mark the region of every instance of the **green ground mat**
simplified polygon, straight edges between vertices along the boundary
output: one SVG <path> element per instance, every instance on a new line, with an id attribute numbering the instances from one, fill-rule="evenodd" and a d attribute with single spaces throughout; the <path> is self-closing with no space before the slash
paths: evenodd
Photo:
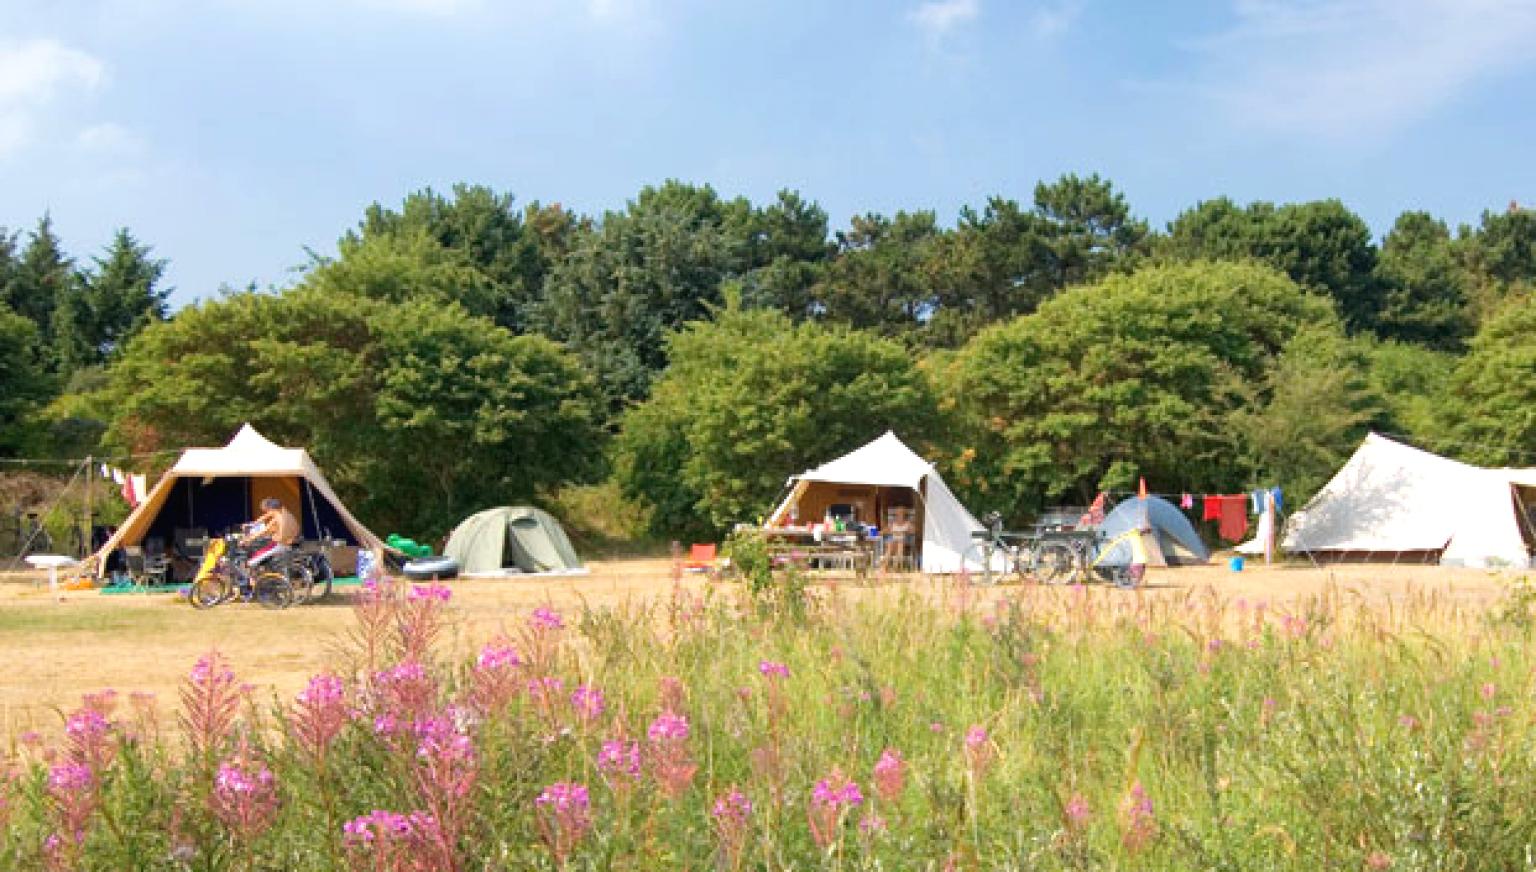
<path id="1" fill-rule="evenodd" d="M 148 594 L 169 594 L 184 593 L 187 584 L 174 584 L 172 585 L 158 585 L 145 588 L 128 585 L 118 585 L 103 587 L 98 590 L 99 594 L 108 595 Z M 333 580 L 333 587 L 352 587 L 361 585 L 359 579 L 354 576 L 339 576 Z"/>

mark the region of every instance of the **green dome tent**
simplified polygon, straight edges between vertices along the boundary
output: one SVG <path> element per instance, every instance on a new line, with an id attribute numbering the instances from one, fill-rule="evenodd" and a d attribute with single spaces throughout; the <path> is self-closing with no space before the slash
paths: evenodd
<path id="1" fill-rule="evenodd" d="M 524 506 L 505 506 L 482 511 L 465 519 L 453 531 L 444 549 L 444 555 L 456 559 L 464 576 L 495 576 L 524 573 L 578 573 L 586 571 L 558 520 L 540 509 Z"/>

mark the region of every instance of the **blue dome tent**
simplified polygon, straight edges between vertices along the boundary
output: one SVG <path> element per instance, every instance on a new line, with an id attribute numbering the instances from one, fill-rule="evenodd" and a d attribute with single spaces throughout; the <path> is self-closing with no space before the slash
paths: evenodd
<path id="1" fill-rule="evenodd" d="M 1160 497 L 1134 497 L 1122 502 L 1106 515 L 1099 528 L 1107 540 L 1131 530 L 1140 530 L 1149 565 L 1156 566 L 1190 565 L 1209 562 L 1209 552 L 1189 520 L 1172 504 Z M 1108 566 L 1129 565 L 1133 559 L 1131 546 L 1127 541 L 1116 545 L 1100 559 L 1100 564 Z"/>

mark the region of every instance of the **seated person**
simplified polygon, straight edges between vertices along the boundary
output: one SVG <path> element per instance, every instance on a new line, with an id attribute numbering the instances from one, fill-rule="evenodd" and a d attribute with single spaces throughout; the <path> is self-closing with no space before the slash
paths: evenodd
<path id="1" fill-rule="evenodd" d="M 247 565 L 254 569 L 276 557 L 289 552 L 301 536 L 301 526 L 296 517 L 276 498 L 267 498 L 262 501 L 263 514 L 253 523 L 252 528 L 242 539 L 242 543 L 254 548 Z"/>
<path id="2" fill-rule="evenodd" d="M 899 508 L 891 510 L 891 522 L 886 532 L 888 536 L 888 547 L 884 556 L 884 564 L 889 569 L 893 564 L 899 567 L 908 557 L 908 550 L 912 543 L 913 525 L 911 509 Z"/>

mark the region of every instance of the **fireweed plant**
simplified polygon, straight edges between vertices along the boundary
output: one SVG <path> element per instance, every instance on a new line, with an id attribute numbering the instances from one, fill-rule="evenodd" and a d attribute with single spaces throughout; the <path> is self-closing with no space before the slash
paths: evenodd
<path id="1" fill-rule="evenodd" d="M 189 666 L 174 713 L 144 694 L 95 693 L 62 714 L 56 736 L 24 735 L 6 744 L 0 775 L 0 870 L 221 870 L 824 869 L 1524 869 L 1536 848 L 1536 682 L 1530 617 L 1498 608 L 1484 615 L 1427 594 L 1383 608 L 1340 593 L 1284 604 L 1231 599 L 1209 592 L 1165 597 L 1087 588 L 980 591 L 945 585 L 875 597 L 816 589 L 803 610 L 767 612 L 729 586 L 632 607 L 562 611 L 546 606 L 463 657 L 446 649 L 457 616 L 449 589 L 378 582 L 356 600 L 356 626 L 342 655 L 291 699 L 258 698 L 217 652 Z"/>

